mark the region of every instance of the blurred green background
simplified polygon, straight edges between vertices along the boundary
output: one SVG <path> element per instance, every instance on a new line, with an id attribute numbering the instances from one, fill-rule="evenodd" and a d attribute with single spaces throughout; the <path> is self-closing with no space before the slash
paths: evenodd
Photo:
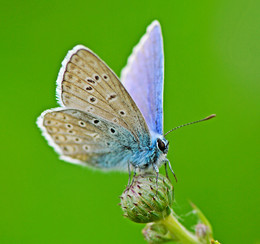
<path id="1" fill-rule="evenodd" d="M 105 173 L 86 169 L 62 162 L 45 141 L 35 123 L 36 119 L 43 110 L 58 106 L 55 99 L 55 81 L 64 56 L 75 44 L 83 44 L 95 52 L 119 75 L 133 47 L 139 40 L 152 20 L 158 19 L 162 25 L 165 54 L 165 90 L 164 103 L 165 131 L 184 123 L 199 119 L 212 113 L 216 113 L 218 117 L 213 120 L 183 129 L 169 135 L 170 145 L 169 157 L 179 181 L 175 186 L 176 204 L 177 211 L 183 214 L 191 211 L 187 200 L 191 200 L 202 210 L 212 223 L 216 239 L 224 243 L 260 243 L 259 230 L 259 171 L 260 73 L 260 1 L 255 0 L 181 1 L 172 0 L 92 1 L 87 0 L 63 1 L 1 1 L 0 27 L 1 35 L 1 128 L 0 201 L 0 243 L 145 243 L 141 234 L 142 225 L 133 223 L 123 218 L 118 197 L 124 189 L 128 179 L 127 174 L 113 172 Z"/>

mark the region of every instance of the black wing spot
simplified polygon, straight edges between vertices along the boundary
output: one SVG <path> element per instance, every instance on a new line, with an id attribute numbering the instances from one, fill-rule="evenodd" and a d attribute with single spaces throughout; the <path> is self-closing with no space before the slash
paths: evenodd
<path id="1" fill-rule="evenodd" d="M 90 100 L 91 102 L 95 102 L 97 100 L 93 97 L 91 97 Z"/>
<path id="2" fill-rule="evenodd" d="M 86 145 L 84 145 L 83 148 L 85 151 L 88 151 L 89 147 Z"/>
<path id="3" fill-rule="evenodd" d="M 88 82 L 95 84 L 95 81 L 91 79 L 87 79 Z"/>
<path id="4" fill-rule="evenodd" d="M 110 101 L 116 98 L 116 96 L 117 95 L 113 94 L 108 97 L 108 101 Z"/>
<path id="5" fill-rule="evenodd" d="M 94 124 L 98 124 L 100 121 L 96 119 L 92 122 L 94 122 Z"/>
<path id="6" fill-rule="evenodd" d="M 124 146 L 123 145 L 124 149 L 131 150 L 133 149 L 129 146 Z"/>
<path id="7" fill-rule="evenodd" d="M 83 121 L 79 121 L 79 125 L 81 126 L 85 126 L 85 123 Z"/>

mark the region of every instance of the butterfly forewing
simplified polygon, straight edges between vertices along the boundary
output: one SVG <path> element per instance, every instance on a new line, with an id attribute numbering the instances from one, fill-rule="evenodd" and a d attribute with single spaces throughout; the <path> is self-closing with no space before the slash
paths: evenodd
<path id="1" fill-rule="evenodd" d="M 163 43 L 160 25 L 158 21 L 154 21 L 148 28 L 146 33 L 142 38 L 138 45 L 134 49 L 132 55 L 129 57 L 127 65 L 122 71 L 121 78 L 124 85 L 140 109 L 151 131 L 161 134 L 163 133 L 163 93 L 164 71 L 164 64 Z"/>
<path id="2" fill-rule="evenodd" d="M 117 77 L 104 62 L 91 51 L 85 47 L 80 45 L 71 50 L 63 62 L 63 66 L 58 77 L 58 95 L 62 105 L 68 108 L 78 109 L 82 111 L 102 118 L 126 129 L 131 132 L 138 144 L 145 147 L 150 145 L 151 141 L 149 130 L 141 113 L 136 105 Z"/>
<path id="3" fill-rule="evenodd" d="M 89 165 L 98 168 L 102 168 L 113 169 L 117 168 L 126 169 L 127 165 L 127 161 L 130 156 L 132 151 L 137 150 L 137 144 L 133 134 L 123 127 L 107 121 L 100 117 L 96 116 L 73 109 L 61 109 L 48 110 L 47 112 L 43 113 L 38 122 L 39 126 L 44 130 L 45 135 L 50 143 L 56 150 L 59 154 L 63 155 L 65 160 L 85 165 Z"/>

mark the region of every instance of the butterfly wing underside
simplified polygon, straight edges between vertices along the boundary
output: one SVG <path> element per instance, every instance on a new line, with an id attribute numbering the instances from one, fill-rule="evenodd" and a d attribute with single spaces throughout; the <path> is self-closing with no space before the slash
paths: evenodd
<path id="1" fill-rule="evenodd" d="M 163 43 L 160 25 L 158 21 L 154 21 L 148 28 L 146 33 L 142 38 L 137 46 L 133 50 L 133 52 L 129 58 L 127 65 L 122 71 L 121 76 L 121 80 L 127 90 L 134 100 L 141 111 L 151 131 L 161 135 L 163 132 L 163 93 L 164 71 L 164 62 Z"/>
<path id="2" fill-rule="evenodd" d="M 74 109 L 55 108 L 44 112 L 38 122 L 42 129 L 50 145 L 61 155 L 61 159 L 67 161 L 85 166 L 91 166 L 96 168 L 109 169 L 122 169 L 126 170 L 128 161 L 131 156 L 132 150 L 136 150 L 137 145 L 134 137 L 131 132 L 123 127 L 107 121 L 102 118 Z"/>
<path id="3" fill-rule="evenodd" d="M 68 108 L 73 108 L 102 117 L 107 120 L 124 127 L 132 133 L 141 146 L 147 146 L 150 142 L 150 136 L 148 127 L 140 111 L 133 100 L 115 74 L 101 59 L 90 50 L 82 45 L 79 45 L 69 52 L 62 64 L 61 70 L 59 74 L 57 84 L 58 84 L 57 91 L 58 99 L 61 105 Z"/>
<path id="4" fill-rule="evenodd" d="M 112 169 L 119 168 L 126 168 L 129 161 L 132 155 L 141 148 L 150 146 L 151 142 L 150 132 L 142 114 L 135 103 L 112 70 L 96 55 L 90 50 L 84 46 L 78 45 L 71 50 L 64 59 L 57 81 L 57 96 L 62 108 L 58 108 L 45 111 L 38 119 L 38 124 L 49 143 L 60 154 L 62 159 L 74 163 L 102 168 Z"/>

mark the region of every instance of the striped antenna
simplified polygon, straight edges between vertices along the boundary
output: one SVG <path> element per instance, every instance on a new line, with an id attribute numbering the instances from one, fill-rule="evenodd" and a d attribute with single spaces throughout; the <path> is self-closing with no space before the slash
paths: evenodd
<path id="1" fill-rule="evenodd" d="M 216 115 L 217 114 L 213 114 L 209 116 L 207 116 L 207 117 L 200 120 L 184 124 L 180 126 L 176 127 L 169 131 L 165 134 L 164 133 L 164 137 L 171 132 L 182 127 L 193 124 L 204 121 L 208 120 L 215 117 Z"/>

